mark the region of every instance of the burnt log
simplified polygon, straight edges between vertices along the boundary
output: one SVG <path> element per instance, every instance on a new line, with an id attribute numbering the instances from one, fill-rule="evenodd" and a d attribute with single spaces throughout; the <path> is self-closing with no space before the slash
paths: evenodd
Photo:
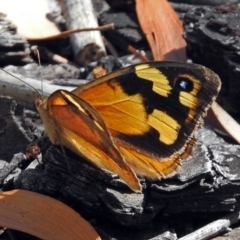
<path id="1" fill-rule="evenodd" d="M 140 179 L 144 189 L 142 194 L 133 193 L 117 176 L 105 171 L 96 168 L 83 159 L 77 156 L 66 149 L 67 156 L 66 160 L 60 148 L 54 146 L 50 146 L 45 153 L 43 158 L 44 170 L 41 168 L 23 171 L 15 181 L 15 187 L 43 193 L 49 195 L 53 195 L 58 198 L 70 202 L 73 207 L 80 206 L 86 210 L 100 216 L 104 215 L 108 218 L 123 225 L 132 226 L 140 226 L 145 223 L 151 221 L 158 214 L 174 214 L 184 212 L 230 212 L 238 206 L 238 192 L 240 181 L 240 169 L 239 159 L 240 147 L 236 145 L 227 144 L 212 131 L 206 129 L 202 129 L 197 132 L 198 142 L 192 155 L 189 159 L 182 161 L 182 165 L 181 169 L 177 175 L 169 179 L 164 179 L 160 181 L 150 182 L 144 179 Z M 70 173 L 67 166 L 67 161 L 70 166 Z"/>
<path id="2" fill-rule="evenodd" d="M 105 234 L 123 239 L 134 239 L 133 236 L 139 239 L 151 239 L 152 237 L 169 235 L 173 238 L 183 236 L 188 232 L 178 227 L 194 222 L 191 231 L 199 227 L 199 222 L 206 224 L 202 218 L 207 216 L 207 223 L 238 209 L 239 205 L 240 165 L 239 159 L 240 149 L 239 145 L 227 143 L 209 128 L 200 129 L 196 134 L 197 142 L 191 157 L 186 160 L 182 161 L 182 166 L 178 174 L 171 178 L 153 182 L 141 178 L 140 181 L 143 187 L 143 194 L 134 193 L 117 176 L 95 167 L 85 160 L 66 149 L 67 160 L 60 147 L 52 145 L 46 138 L 41 142 L 43 159 L 39 166 L 36 161 L 24 170 L 19 165 L 25 160 L 25 150 L 31 139 L 24 140 L 26 133 L 32 132 L 33 136 L 41 136 L 43 128 L 20 128 L 25 132 L 15 141 L 8 142 L 17 134 L 16 128 L 22 126 L 18 124 L 12 127 L 14 131 L 5 131 L 3 140 L 1 141 L 2 153 L 9 147 L 13 147 L 8 152 L 12 154 L 16 153 L 15 149 L 22 142 L 22 153 L 16 154 L 11 162 L 1 165 L 0 173 L 3 190 L 11 188 L 17 188 L 29 190 L 45 194 L 65 202 L 89 220 L 95 219 L 92 224 L 102 236 Z M 14 115 L 11 98 L 2 98 L 9 102 L 4 108 L 8 117 Z M 129 231 L 128 238 L 124 238 L 125 231 Z M 18 114 L 24 119 L 23 109 Z M 70 172 L 67 165 L 70 164 Z M 8 158 L 3 155 L 3 159 Z"/>
<path id="3" fill-rule="evenodd" d="M 42 144 L 43 163 L 35 167 L 20 171 L 18 175 L 13 175 L 11 187 L 29 190 L 42 193 L 56 198 L 66 203 L 88 219 L 95 219 L 93 225 L 102 235 L 120 236 L 120 239 L 132 239 L 138 235 L 137 239 L 149 239 L 158 236 L 170 235 L 175 240 L 176 234 L 183 237 L 186 232 L 178 229 L 179 220 L 183 224 L 193 220 L 200 222 L 203 214 L 208 215 L 209 221 L 218 215 L 222 216 L 233 211 L 239 207 L 240 164 L 239 159 L 240 147 L 226 142 L 214 133 L 211 129 L 203 128 L 196 133 L 197 143 L 194 149 L 192 156 L 182 162 L 182 166 L 178 174 L 172 178 L 151 182 L 144 179 L 139 179 L 143 187 L 143 194 L 133 193 L 117 176 L 105 171 L 96 168 L 85 160 L 66 149 L 67 159 L 62 152 L 61 148 L 53 145 L 45 139 Z M 124 238 L 124 231 L 129 231 L 131 238 Z M 109 221 L 115 230 L 109 230 Z M 24 154 L 20 153 L 14 157 L 20 158 Z M 67 165 L 70 164 L 70 172 Z"/>
<path id="4" fill-rule="evenodd" d="M 191 59 L 196 63 L 202 64 L 216 72 L 222 80 L 223 85 L 222 88 L 222 94 L 229 99 L 229 102 L 235 111 L 239 112 L 240 103 L 239 96 L 239 86 L 240 88 L 239 79 L 240 78 L 239 71 L 239 56 L 240 38 L 239 34 L 240 30 L 239 24 L 240 16 L 240 7 L 236 4 L 228 4 L 223 6 L 213 7 L 194 7 L 185 14 L 184 21 L 186 31 L 185 34 L 185 38 L 187 42 L 187 52 Z"/>

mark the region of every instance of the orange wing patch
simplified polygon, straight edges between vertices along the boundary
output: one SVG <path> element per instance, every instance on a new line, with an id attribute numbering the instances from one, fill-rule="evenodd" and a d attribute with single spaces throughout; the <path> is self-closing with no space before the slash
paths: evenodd
<path id="1" fill-rule="evenodd" d="M 131 168 L 137 175 L 146 177 L 147 178 L 152 180 L 156 180 L 162 178 L 168 178 L 176 174 L 179 169 L 181 164 L 180 161 L 180 156 L 177 152 L 175 155 L 168 159 L 164 159 L 164 161 L 160 162 L 143 154 L 142 153 L 135 150 L 136 149 L 131 149 L 127 146 L 116 142 L 116 144 L 121 153 L 125 158 L 127 162 L 127 163 Z"/>

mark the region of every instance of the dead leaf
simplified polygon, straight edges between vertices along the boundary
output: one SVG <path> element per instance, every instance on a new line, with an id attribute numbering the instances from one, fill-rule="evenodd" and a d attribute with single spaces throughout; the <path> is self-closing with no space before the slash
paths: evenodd
<path id="1" fill-rule="evenodd" d="M 16 0 L 10 0 L 6 1 L 1 1 L 1 12 L 7 14 L 7 19 L 11 20 L 13 24 L 17 26 L 17 30 L 18 34 L 26 38 L 41 38 L 45 37 L 59 34 L 60 32 L 55 24 L 50 21 L 46 18 L 46 14 L 50 12 L 47 0 L 20 0 L 22 1 Z"/>
<path id="2" fill-rule="evenodd" d="M 207 123 L 216 128 L 226 133 L 230 136 L 236 141 L 240 144 L 240 126 L 224 109 L 214 101 L 211 107 L 208 112 L 207 119 Z"/>
<path id="3" fill-rule="evenodd" d="M 153 56 L 154 60 L 167 60 L 182 61 L 186 61 L 186 54 L 185 50 L 186 46 L 186 43 L 183 37 L 183 27 L 181 22 L 173 9 L 169 3 L 165 0 L 136 0 L 136 10 L 139 22 L 142 29 L 147 39 L 151 49 Z"/>
<path id="4" fill-rule="evenodd" d="M 76 212 L 65 204 L 50 197 L 37 193 L 24 190 L 11 190 L 13 191 L 1 192 L 0 195 L 0 226 L 25 232 L 42 239 L 61 240 L 71 239 L 74 240 L 101 240 L 101 238 L 91 225 Z"/>

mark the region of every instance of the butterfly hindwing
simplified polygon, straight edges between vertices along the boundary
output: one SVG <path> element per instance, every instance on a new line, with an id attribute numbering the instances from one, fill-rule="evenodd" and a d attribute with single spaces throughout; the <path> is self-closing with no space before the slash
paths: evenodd
<path id="1" fill-rule="evenodd" d="M 72 92 L 86 101 L 96 108 L 105 122 L 113 138 L 116 145 L 128 163 L 138 175 L 145 176 L 152 179 L 157 179 L 170 176 L 175 173 L 180 164 L 179 159 L 185 148 L 193 142 L 192 138 L 195 130 L 201 125 L 202 117 L 218 94 L 221 85 L 218 76 L 208 69 L 200 65 L 170 62 L 153 62 L 131 66 L 107 75 L 82 87 L 78 88 Z"/>

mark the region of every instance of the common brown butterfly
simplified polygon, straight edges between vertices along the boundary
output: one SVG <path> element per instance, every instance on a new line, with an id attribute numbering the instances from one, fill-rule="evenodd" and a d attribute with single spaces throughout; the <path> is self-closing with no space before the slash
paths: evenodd
<path id="1" fill-rule="evenodd" d="M 214 72 L 200 65 L 174 62 L 151 62 L 131 66 L 116 71 L 78 88 L 71 92 L 58 90 L 45 99 L 38 97 L 36 101 L 36 106 L 44 124 L 46 133 L 53 144 L 61 144 L 87 159 L 99 168 L 108 170 L 118 175 L 134 191 L 141 192 L 142 188 L 136 175 L 152 180 L 170 177 L 176 173 L 181 164 L 181 159 L 187 157 L 190 153 L 191 146 L 194 141 L 193 135 L 196 129 L 201 126 L 203 117 L 220 90 L 221 83 L 219 78 Z"/>

